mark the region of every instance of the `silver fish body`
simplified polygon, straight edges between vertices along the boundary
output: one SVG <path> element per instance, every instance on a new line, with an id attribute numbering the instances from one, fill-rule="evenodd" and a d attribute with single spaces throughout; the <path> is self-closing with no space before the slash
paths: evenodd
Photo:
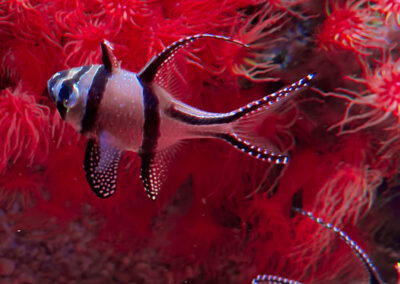
<path id="1" fill-rule="evenodd" d="M 166 178 L 171 149 L 182 140 L 198 138 L 215 138 L 224 140 L 240 150 L 260 159 L 275 163 L 286 163 L 289 157 L 275 152 L 271 145 L 256 143 L 261 139 L 253 139 L 254 135 L 248 131 L 246 125 L 256 119 L 259 112 L 268 112 L 270 107 L 304 87 L 314 78 L 313 73 L 279 91 L 252 102 L 240 108 L 227 113 L 213 113 L 200 110 L 179 101 L 163 87 L 162 67 L 166 61 L 173 60 L 174 54 L 196 40 L 214 38 L 245 46 L 228 38 L 205 34 L 183 39 L 174 43 L 156 56 L 137 74 L 121 69 L 109 43 L 105 41 L 101 46 L 103 54 L 103 64 L 78 67 L 56 73 L 48 82 L 48 89 L 62 118 L 81 133 L 89 137 L 84 166 L 89 184 L 96 195 L 103 198 L 111 196 L 116 189 L 118 166 L 123 151 L 133 151 L 138 153 L 141 159 L 141 177 L 145 189 L 149 197 L 154 200 Z"/>

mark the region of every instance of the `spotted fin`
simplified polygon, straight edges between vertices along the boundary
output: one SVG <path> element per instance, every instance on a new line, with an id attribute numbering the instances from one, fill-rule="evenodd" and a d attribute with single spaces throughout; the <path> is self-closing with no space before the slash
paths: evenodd
<path id="1" fill-rule="evenodd" d="M 260 275 L 259 275 L 252 280 L 251 284 L 262 284 L 260 283 L 267 284 L 302 284 L 302 282 L 300 282 L 282 277 L 274 275 L 264 274 Z"/>
<path id="2" fill-rule="evenodd" d="M 148 196 L 151 200 L 156 200 L 157 197 L 162 187 L 166 180 L 167 176 L 168 167 L 174 157 L 174 150 L 177 146 L 175 145 L 162 151 L 155 153 L 139 153 L 141 160 L 141 168 L 140 177 L 143 183 L 145 191 Z"/>
<path id="3" fill-rule="evenodd" d="M 199 34 L 184 38 L 175 42 L 170 45 L 157 55 L 152 58 L 138 74 L 138 78 L 142 83 L 149 84 L 155 81 L 172 95 L 176 92 L 183 92 L 182 85 L 173 87 L 178 84 L 176 78 L 180 78 L 184 81 L 186 80 L 180 76 L 177 66 L 175 65 L 178 52 L 187 48 L 193 43 L 201 40 L 214 39 L 223 41 L 245 47 L 249 47 L 247 45 L 228 37 L 218 35 L 206 34 Z"/>
<path id="4" fill-rule="evenodd" d="M 266 138 L 260 137 L 254 134 L 254 125 L 258 125 L 279 106 L 286 100 L 309 85 L 316 75 L 312 73 L 288 86 L 278 91 L 268 95 L 262 98 L 251 102 L 246 105 L 227 113 L 214 113 L 196 110 L 184 104 L 173 104 L 165 113 L 175 119 L 188 124 L 196 125 L 232 124 L 232 133 L 217 133 L 212 136 L 225 140 L 236 148 L 256 158 L 278 164 L 286 164 L 289 158 L 281 153 L 285 150 Z"/>
<path id="5" fill-rule="evenodd" d="M 259 118 L 254 114 L 258 114 L 262 111 L 269 110 L 282 104 L 283 102 L 302 89 L 308 86 L 315 76 L 315 73 L 311 73 L 303 78 L 280 90 L 253 101 L 244 106 L 230 112 L 224 113 L 216 113 L 201 111 L 194 112 L 193 109 L 184 104 L 177 105 L 177 103 L 167 110 L 167 114 L 171 117 L 186 123 L 196 125 L 207 125 L 227 123 L 238 121 L 240 119 L 244 119 L 251 120 L 251 118 Z"/>
<path id="6" fill-rule="evenodd" d="M 276 164 L 286 164 L 288 161 L 288 156 L 280 154 L 258 146 L 254 145 L 247 141 L 239 137 L 234 133 L 232 134 L 218 134 L 214 136 L 221 139 L 229 143 L 239 150 L 245 153 L 258 159 L 270 162 Z"/>
<path id="7" fill-rule="evenodd" d="M 85 157 L 84 166 L 86 173 L 87 180 L 91 188 L 98 197 L 103 198 L 109 197 L 114 194 L 117 186 L 118 167 L 122 152 L 117 148 L 103 141 L 100 146 L 94 139 L 89 139 L 86 150 Z"/>

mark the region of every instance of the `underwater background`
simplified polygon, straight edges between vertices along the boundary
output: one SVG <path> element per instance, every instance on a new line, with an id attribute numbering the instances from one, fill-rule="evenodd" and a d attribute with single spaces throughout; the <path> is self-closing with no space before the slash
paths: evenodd
<path id="1" fill-rule="evenodd" d="M 400 2 L 395 0 L 220 0 L 112 0 L 56 1 L 0 0 L 0 283 L 291 283 L 288 278 L 304 283 L 373 283 L 363 262 L 334 231 L 293 210 L 293 206 L 300 207 L 343 231 L 368 254 L 382 283 L 399 283 L 396 263 L 400 261 L 400 194 L 399 190 L 400 110 Z M 86 181 L 83 165 L 86 140 L 62 121 L 47 93 L 47 80 L 56 72 L 73 67 L 101 62 L 100 44 L 104 38 L 111 42 L 123 69 L 137 72 L 156 54 L 175 41 L 187 36 L 202 33 L 228 36 L 251 46 L 248 51 L 212 40 L 187 50 L 187 56 L 178 63 L 187 87 L 184 102 L 207 111 L 223 112 L 232 110 L 275 91 L 311 73 L 316 73 L 312 86 L 289 100 L 273 113 L 254 130 L 257 134 L 268 138 L 290 157 L 288 165 L 275 165 L 255 159 L 218 140 L 193 140 L 183 144 L 170 164 L 168 182 L 155 202 L 148 199 L 139 178 L 140 162 L 136 153 L 125 153 L 119 172 L 117 193 L 109 199 L 100 199 L 94 195 Z M 281 276 L 288 279 L 267 278 L 255 280 L 255 276 L 264 274 Z"/>

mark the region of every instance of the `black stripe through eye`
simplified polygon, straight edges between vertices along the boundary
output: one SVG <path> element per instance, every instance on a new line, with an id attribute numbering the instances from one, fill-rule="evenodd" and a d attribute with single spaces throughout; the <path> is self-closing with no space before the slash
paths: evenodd
<path id="1" fill-rule="evenodd" d="M 72 90 L 72 86 L 69 84 L 65 82 L 62 85 L 61 89 L 60 87 L 59 95 L 60 101 L 65 102 L 63 101 L 68 101 L 69 98 Z"/>
<path id="2" fill-rule="evenodd" d="M 93 78 L 93 80 L 88 92 L 85 112 L 83 118 L 81 122 L 81 133 L 86 134 L 90 132 L 94 129 L 96 122 L 99 108 L 102 98 L 104 92 L 109 78 L 111 75 L 111 73 L 107 71 L 104 65 L 101 65 L 96 72 Z"/>
<path id="3" fill-rule="evenodd" d="M 68 70 L 65 70 L 58 73 L 51 78 L 49 79 L 48 84 L 48 88 L 49 92 L 51 92 L 53 87 L 55 86 L 59 79 L 65 78 L 67 76 L 68 72 Z"/>
<path id="4" fill-rule="evenodd" d="M 67 109 L 64 103 L 68 101 L 72 90 L 72 86 L 68 81 L 64 81 L 66 82 L 63 82 L 58 95 L 59 97 L 59 99 L 57 103 L 57 108 L 62 118 L 65 119 L 65 114 L 66 116 Z"/>
<path id="5" fill-rule="evenodd" d="M 91 67 L 89 66 L 82 66 L 79 71 L 78 73 L 77 73 L 70 79 L 65 80 L 62 84 L 58 94 L 59 98 L 62 102 L 69 99 L 71 92 L 72 94 L 73 85 L 79 82 L 80 78 L 89 71 Z"/>

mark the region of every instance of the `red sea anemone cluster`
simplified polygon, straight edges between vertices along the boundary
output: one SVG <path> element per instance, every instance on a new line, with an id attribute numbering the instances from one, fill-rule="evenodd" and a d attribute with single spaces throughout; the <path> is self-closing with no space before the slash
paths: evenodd
<path id="1" fill-rule="evenodd" d="M 2 0 L 0 7 L 0 283 L 249 283 L 259 274 L 277 275 L 285 278 L 260 277 L 258 283 L 290 283 L 283 278 L 308 283 L 370 283 L 368 273 L 348 246 L 332 230 L 333 225 L 345 232 L 370 256 L 384 283 L 397 283 L 396 263 L 400 261 L 399 199 L 400 103 L 399 1 L 359 0 L 262 0 L 134 0 L 34 1 Z M 62 121 L 47 94 L 47 80 L 57 71 L 83 65 L 101 63 L 100 43 L 105 39 L 111 42 L 123 68 L 135 72 L 141 69 L 151 57 L 173 42 L 187 36 L 202 33 L 228 36 L 250 46 L 248 50 L 210 39 L 187 50 L 182 58 L 177 57 L 173 67 L 180 76 L 167 79 L 185 88 L 185 96 L 178 99 L 208 111 L 230 111 L 275 91 L 311 73 L 317 73 L 312 86 L 287 101 L 251 127 L 256 135 L 265 138 L 290 157 L 288 165 L 275 165 L 249 157 L 224 142 L 213 140 L 191 141 L 180 145 L 169 165 L 166 185 L 156 202 L 147 199 L 139 178 L 140 162 L 136 153 L 125 153 L 119 171 L 120 175 L 117 193 L 109 199 L 98 199 L 89 188 L 82 165 L 86 140 Z M 315 222 L 296 212 L 292 207 L 301 208 L 320 218 Z M 318 225 L 325 220 L 331 227 Z"/>

